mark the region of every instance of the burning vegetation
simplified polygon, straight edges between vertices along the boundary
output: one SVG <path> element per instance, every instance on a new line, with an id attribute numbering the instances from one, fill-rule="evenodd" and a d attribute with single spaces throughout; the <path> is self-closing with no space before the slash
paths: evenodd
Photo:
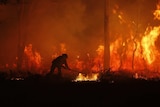
<path id="1" fill-rule="evenodd" d="M 159 76 L 159 56 L 160 54 L 158 48 L 159 45 L 158 40 L 160 32 L 159 25 L 151 26 L 152 25 L 147 25 L 146 30 L 145 28 L 144 33 L 142 32 L 136 32 L 136 35 L 132 28 L 134 27 L 135 22 L 126 19 L 123 12 L 119 12 L 119 14 L 116 9 L 113 9 L 113 13 L 116 14 L 119 19 L 120 24 L 122 24 L 126 25 L 128 30 L 127 33 L 127 37 L 122 36 L 124 35 L 118 37 L 115 41 L 110 44 L 111 60 L 111 66 L 114 70 L 115 71 L 124 70 L 129 71 L 136 74 L 138 79 L 138 75 L 142 76 L 142 75 L 148 78 L 160 77 Z M 153 19 L 155 20 L 159 20 L 159 4 L 158 2 L 156 10 L 153 11 Z M 139 27 L 135 29 L 139 30 L 140 29 L 139 25 L 136 26 Z"/>
<path id="2" fill-rule="evenodd" d="M 105 0 L 98 1 L 96 0 L 64 0 L 60 1 L 56 0 L 55 1 L 49 0 L 44 1 L 42 0 L 38 1 L 34 0 L 29 1 L 23 0 L 17 3 L 11 0 L 9 0 L 4 5 L 0 5 L 0 10 L 4 12 L 0 14 L 2 17 L 0 20 L 1 23 L 0 28 L 5 24 L 4 30 L 1 35 L 7 35 L 8 41 L 6 39 L 4 45 L 0 47 L 7 49 L 10 41 L 14 42 L 11 51 L 13 51 L 13 58 L 9 57 L 9 61 L 4 57 L 6 52 L 8 56 L 12 53 L 9 53 L 5 50 L 0 54 L 1 60 L 0 70 L 10 75 L 13 74 L 17 76 L 25 77 L 31 74 L 36 74 L 44 76 L 49 72 L 52 60 L 63 53 L 67 53 L 69 55 L 68 62 L 72 71 L 62 70 L 63 76 L 71 78 L 75 81 L 97 81 L 102 73 L 105 75 L 106 71 L 115 74 L 124 74 L 123 72 L 131 74 L 133 78 L 140 78 L 147 79 L 160 77 L 160 50 L 160 43 L 159 45 L 160 37 L 160 28 L 159 24 L 160 18 L 160 3 L 155 0 L 151 1 L 138 0 L 125 2 L 125 0 L 113 0 L 108 2 L 104 2 Z M 108 40 L 109 46 L 108 48 L 110 53 L 104 53 L 105 49 L 107 49 L 104 40 L 104 36 L 108 36 L 110 40 Z M 104 60 L 108 55 L 110 66 L 109 70 L 106 70 Z M 105 23 L 104 13 L 109 17 L 107 25 Z M 15 15 L 16 13 L 16 18 L 11 17 L 11 9 Z M 15 28 L 6 25 L 12 20 L 12 24 Z M 142 12 L 148 7 L 147 14 Z M 108 25 L 109 30 L 103 29 Z M 5 37 L 1 37 L 1 41 L 5 39 Z M 16 48 L 17 42 L 20 47 Z M 146 7 L 141 4 L 146 3 Z M 10 21 L 6 19 L 10 17 Z M 14 51 L 18 49 L 18 53 Z M 105 35 L 106 30 L 108 35 Z M 108 12 L 106 13 L 106 8 Z M 12 32 L 8 33 L 8 31 Z"/>

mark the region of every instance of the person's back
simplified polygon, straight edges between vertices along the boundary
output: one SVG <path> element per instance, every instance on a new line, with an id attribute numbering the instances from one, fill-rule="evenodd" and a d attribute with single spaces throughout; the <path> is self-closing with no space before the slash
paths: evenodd
<path id="1" fill-rule="evenodd" d="M 62 64 L 62 59 L 63 57 L 62 56 L 58 56 L 57 58 L 52 61 L 52 64 L 56 64 L 57 66 Z"/>

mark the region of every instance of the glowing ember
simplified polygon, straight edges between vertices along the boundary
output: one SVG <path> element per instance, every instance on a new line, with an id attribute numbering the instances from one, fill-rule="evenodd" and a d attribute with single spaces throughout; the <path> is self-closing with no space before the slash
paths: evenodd
<path id="1" fill-rule="evenodd" d="M 148 80 L 147 77 L 139 75 L 140 74 L 136 73 L 133 75 L 133 78 L 137 79 L 141 79 Z"/>
<path id="2" fill-rule="evenodd" d="M 24 80 L 24 78 L 17 77 L 15 78 L 11 78 L 11 80 L 18 80 L 16 81 Z"/>
<path id="3" fill-rule="evenodd" d="M 98 73 L 92 74 L 94 73 L 90 74 L 86 75 L 86 76 L 81 73 L 79 73 L 77 77 L 74 81 L 74 82 L 81 81 L 97 81 L 98 80 L 98 76 L 99 74 Z"/>

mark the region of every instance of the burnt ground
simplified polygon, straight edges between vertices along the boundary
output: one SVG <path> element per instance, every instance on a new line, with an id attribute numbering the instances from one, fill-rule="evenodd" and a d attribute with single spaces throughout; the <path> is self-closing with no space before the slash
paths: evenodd
<path id="1" fill-rule="evenodd" d="M 73 107 L 82 106 L 80 107 L 86 106 L 90 107 L 92 106 L 103 107 L 101 106 L 110 107 L 117 106 L 115 107 L 123 106 L 121 107 L 128 106 L 126 107 L 133 106 L 156 106 L 160 105 L 160 81 L 158 80 L 147 80 L 123 78 L 123 80 L 105 80 L 97 82 L 90 81 L 80 82 L 72 82 L 66 79 L 59 78 L 45 79 L 40 78 L 36 79 L 32 77 L 32 78 L 24 80 L 16 81 L 18 80 L 2 80 L 0 83 L 0 98 L 1 104 L 6 106 L 8 105 L 13 106 L 28 107 L 32 106 L 37 107 L 39 106 L 48 107 L 68 106 L 66 107 L 75 106 Z"/>

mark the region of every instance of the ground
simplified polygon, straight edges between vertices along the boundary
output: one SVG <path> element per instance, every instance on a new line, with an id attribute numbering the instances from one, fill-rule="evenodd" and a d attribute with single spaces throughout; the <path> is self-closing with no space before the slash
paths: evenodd
<path id="1" fill-rule="evenodd" d="M 110 80 L 96 82 L 92 81 L 78 82 L 72 82 L 66 79 L 59 78 L 59 79 L 54 77 L 54 79 L 45 79 L 47 78 L 39 79 L 41 78 L 36 79 L 34 78 L 26 80 L 19 80 L 21 81 L 13 80 L 4 80 L 0 82 L 1 83 L 0 94 L 1 100 L 0 98 L 1 104 L 3 104 L 8 105 L 25 107 L 36 106 L 41 106 L 45 107 L 50 106 L 54 107 L 61 106 L 75 106 L 75 107 L 79 106 L 83 107 L 84 106 L 90 106 L 88 107 L 95 106 L 99 107 L 106 106 L 104 107 L 111 106 L 124 106 L 146 106 L 144 105 L 151 106 L 156 106 L 160 104 L 159 102 L 160 92 L 160 81 L 156 80 L 150 80 L 132 79 L 126 78 L 128 79 L 119 80 L 113 81 L 115 80 L 109 81 Z"/>

